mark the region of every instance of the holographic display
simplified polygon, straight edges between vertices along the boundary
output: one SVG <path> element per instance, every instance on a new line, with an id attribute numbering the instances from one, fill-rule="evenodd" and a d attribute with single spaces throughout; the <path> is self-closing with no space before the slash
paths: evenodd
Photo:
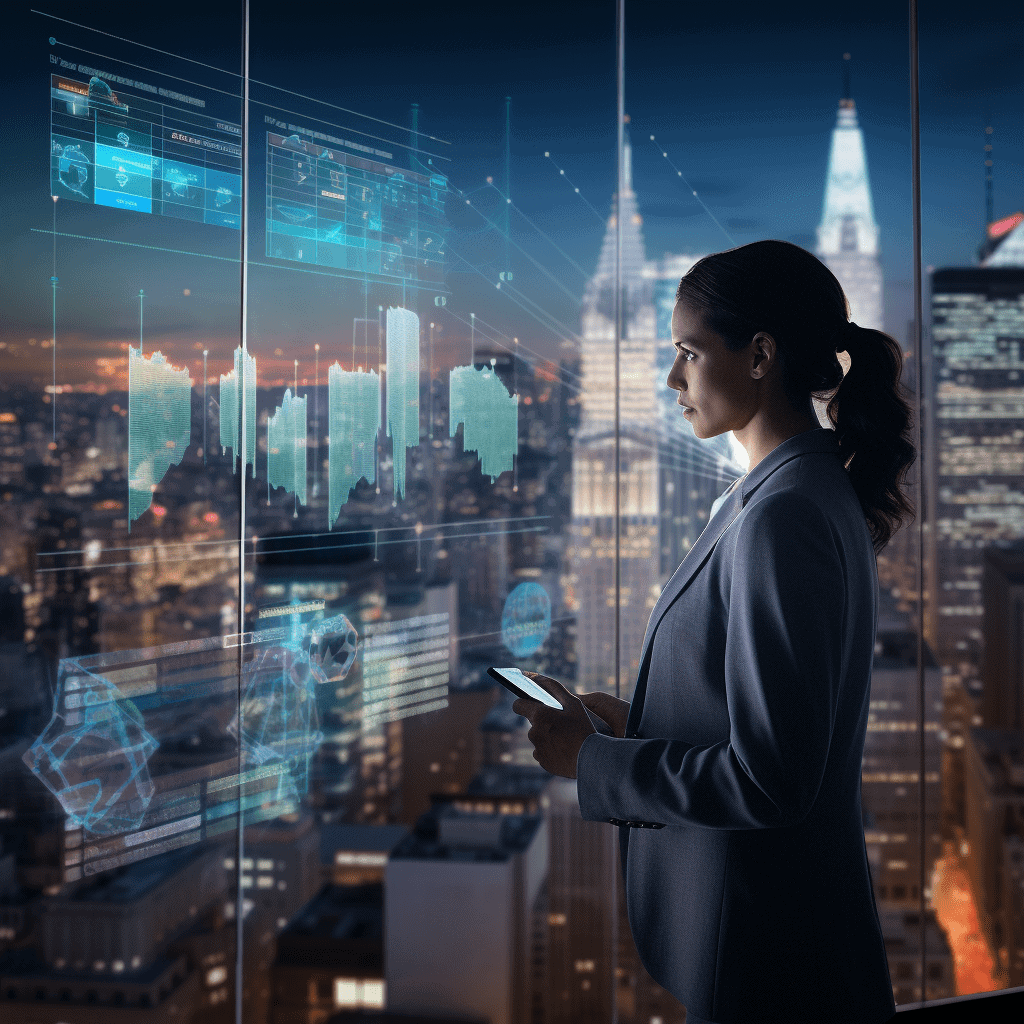
<path id="1" fill-rule="evenodd" d="M 450 411 L 449 434 L 454 437 L 460 424 L 464 426 L 463 441 L 464 450 L 478 452 L 483 473 L 490 476 L 492 483 L 502 472 L 513 469 L 514 459 L 518 452 L 518 395 L 511 395 L 491 368 L 455 367 L 450 373 Z"/>
<path id="2" fill-rule="evenodd" d="M 59 801 L 71 823 L 101 837 L 138 829 L 156 792 L 148 769 L 148 760 L 159 745 L 150 735 L 136 706 L 106 679 L 79 668 L 73 660 L 62 661 L 53 713 L 47 728 L 23 755 L 25 763 Z"/>
<path id="3" fill-rule="evenodd" d="M 119 86 L 116 94 L 105 80 L 95 76 L 87 80 L 57 74 L 51 77 L 51 194 L 61 198 L 240 229 L 241 161 L 240 126 L 204 115 L 192 108 L 159 102 Z"/>
<path id="4" fill-rule="evenodd" d="M 267 134 L 266 254 L 272 257 L 330 267 L 365 275 L 443 286 L 446 221 L 444 211 L 447 186 L 443 176 L 417 173 L 325 146 L 296 135 Z"/>
<path id="5" fill-rule="evenodd" d="M 443 612 L 416 616 L 396 621 L 367 625 L 363 651 L 363 712 L 362 727 L 364 732 L 388 722 L 447 707 L 450 666 L 449 614 Z"/>
<path id="6" fill-rule="evenodd" d="M 381 377 L 372 370 L 344 371 L 336 361 L 328 370 L 329 391 L 328 496 L 329 525 L 333 526 L 339 517 L 341 508 L 349 499 L 350 493 L 361 478 L 372 484 L 376 479 L 376 439 L 381 426 Z"/>
<path id="7" fill-rule="evenodd" d="M 173 367 L 159 351 L 148 357 L 133 346 L 129 348 L 128 381 L 128 514 L 129 528 L 150 506 L 155 489 L 169 468 L 180 463 L 190 442 L 191 434 L 191 379 L 187 370 Z"/>
<path id="8" fill-rule="evenodd" d="M 533 582 L 526 582 L 515 587 L 509 595 L 504 605 L 501 624 L 502 642 L 518 658 L 528 657 L 540 648 L 548 636 L 551 626 L 551 604 L 548 595 L 542 586 Z"/>
<path id="9" fill-rule="evenodd" d="M 291 390 L 286 389 L 282 403 L 269 418 L 267 427 L 268 459 L 267 469 L 269 486 L 282 487 L 294 494 L 299 502 L 305 504 L 307 499 L 307 474 L 306 453 L 307 431 L 307 397 L 293 397 Z"/>
<path id="10" fill-rule="evenodd" d="M 244 397 L 245 433 L 244 464 L 255 466 L 256 428 L 256 358 L 243 352 L 240 346 L 234 350 L 234 369 L 220 376 L 220 442 L 223 451 L 232 450 L 233 466 L 236 460 L 241 457 L 242 401 Z"/>
<path id="11" fill-rule="evenodd" d="M 387 311 L 387 346 L 386 367 L 387 433 L 393 441 L 394 489 L 396 501 L 405 494 L 406 469 L 406 449 L 419 446 L 419 332 L 419 318 L 413 311 L 400 307 L 389 307 Z"/>
<path id="12" fill-rule="evenodd" d="M 81 852 L 65 864 L 64 881 L 70 882 L 167 851 L 212 839 L 238 827 L 240 806 L 243 825 L 294 812 L 308 786 L 309 762 L 320 742 L 315 687 L 342 681 L 352 668 L 360 642 L 354 627 L 343 614 L 306 624 L 155 647 L 62 659 L 59 664 L 57 694 L 50 722 L 22 758 L 27 767 L 54 795 L 66 816 L 67 846 Z M 240 652 L 243 699 L 238 703 Z"/>

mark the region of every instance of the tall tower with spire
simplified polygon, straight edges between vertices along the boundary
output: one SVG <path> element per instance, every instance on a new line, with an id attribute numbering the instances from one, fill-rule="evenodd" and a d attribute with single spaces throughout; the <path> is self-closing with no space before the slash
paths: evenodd
<path id="1" fill-rule="evenodd" d="M 577 682 L 587 689 L 615 690 L 615 426 L 614 415 L 615 367 L 615 275 L 617 217 L 622 217 L 622 330 L 619 379 L 620 537 L 620 677 L 625 698 L 634 679 L 647 620 L 660 591 L 658 556 L 658 528 L 657 331 L 652 279 L 647 267 L 641 219 L 632 182 L 632 149 L 626 133 L 622 192 L 614 196 L 596 269 L 586 287 L 581 306 L 581 419 L 573 450 L 573 504 L 570 599 L 577 609 Z"/>
<path id="2" fill-rule="evenodd" d="M 839 102 L 836 126 L 833 131 L 821 222 L 817 230 L 818 245 L 817 254 L 833 272 L 843 287 L 849 301 L 852 319 L 865 328 L 884 329 L 882 302 L 882 272 L 879 260 L 879 230 L 874 215 L 862 132 L 858 123 L 855 104 L 850 94 L 848 63 L 850 55 L 845 53 L 844 95 Z"/>

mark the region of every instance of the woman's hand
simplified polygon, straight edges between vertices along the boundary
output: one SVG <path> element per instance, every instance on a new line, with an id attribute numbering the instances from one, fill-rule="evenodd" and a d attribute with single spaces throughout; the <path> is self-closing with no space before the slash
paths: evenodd
<path id="1" fill-rule="evenodd" d="M 519 697 L 511 706 L 514 712 L 527 718 L 532 724 L 527 736 L 535 747 L 533 756 L 543 768 L 552 774 L 575 780 L 578 755 L 584 740 L 596 731 L 579 697 L 569 691 L 558 680 L 527 670 L 526 675 L 558 700 L 563 710 L 552 708 L 536 700 Z"/>
<path id="2" fill-rule="evenodd" d="M 626 725 L 630 706 L 630 702 L 617 698 L 606 692 L 596 691 L 580 695 L 579 699 L 586 707 L 609 725 L 612 729 L 615 736 L 621 738 L 625 736 Z"/>

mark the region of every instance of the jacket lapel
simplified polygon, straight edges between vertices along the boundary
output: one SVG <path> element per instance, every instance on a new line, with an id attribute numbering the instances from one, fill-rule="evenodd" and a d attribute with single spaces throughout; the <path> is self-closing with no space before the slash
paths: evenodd
<path id="1" fill-rule="evenodd" d="M 754 491 L 779 467 L 794 458 L 810 452 L 831 452 L 835 455 L 838 451 L 835 431 L 826 428 L 817 428 L 793 436 L 778 446 L 745 476 L 738 479 L 722 496 L 725 500 L 666 585 L 651 614 L 645 635 L 639 669 L 626 728 L 626 737 L 635 735 L 642 713 L 654 634 L 661 620 L 674 601 L 678 598 L 707 561 L 721 536 L 737 517 Z"/>
<path id="2" fill-rule="evenodd" d="M 635 730 L 642 710 L 653 637 L 659 623 L 671 605 L 682 593 L 708 559 L 721 536 L 743 509 L 741 481 L 737 480 L 716 513 L 666 585 L 650 617 L 644 640 L 640 667 L 632 701 L 626 731 L 627 737 Z"/>

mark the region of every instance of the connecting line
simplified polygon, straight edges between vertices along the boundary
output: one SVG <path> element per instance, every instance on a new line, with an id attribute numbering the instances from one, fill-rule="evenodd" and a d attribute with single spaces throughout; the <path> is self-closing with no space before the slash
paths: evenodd
<path id="1" fill-rule="evenodd" d="M 586 197 L 581 193 L 579 188 L 573 185 L 563 169 L 554 161 L 549 151 L 545 151 L 545 156 L 559 171 L 560 176 L 563 176 L 568 183 L 573 187 L 574 191 L 589 208 L 602 225 L 606 225 L 606 220 Z"/>
<path id="2" fill-rule="evenodd" d="M 513 295 L 509 294 L 509 300 L 522 309 L 524 313 L 531 317 L 547 331 L 552 331 L 551 326 L 543 321 L 531 310 L 524 305 L 517 299 Z M 479 275 L 485 280 L 489 280 L 485 274 L 458 253 L 451 253 L 469 267 L 470 271 Z M 560 340 L 573 342 L 579 345 L 579 338 L 574 335 L 570 338 L 555 332 Z M 544 358 L 535 353 L 533 353 L 539 358 Z"/>
<path id="3" fill-rule="evenodd" d="M 145 49 L 178 59 L 219 72 L 234 78 L 242 78 L 239 73 L 187 57 L 123 37 L 46 12 L 30 9 L 30 13 L 35 13 L 47 18 L 57 21 Z"/>
<path id="4" fill-rule="evenodd" d="M 507 344 L 498 337 L 493 337 L 481 331 L 477 325 L 476 329 L 488 340 L 499 346 L 511 354 L 516 355 L 519 349 L 525 349 L 533 356 L 535 360 L 524 360 L 532 366 L 536 365 L 536 361 L 552 362 L 521 343 L 517 346 Z M 582 390 L 580 386 L 565 380 L 559 380 L 559 384 L 569 389 L 575 394 L 580 394 Z M 449 316 L 470 327 L 471 323 L 452 311 L 448 311 Z M 572 376 L 576 375 L 560 367 L 560 371 Z M 484 324 L 492 330 L 498 333 L 496 329 L 490 325 Z M 482 321 L 477 316 L 476 321 L 479 326 Z"/>
<path id="5" fill-rule="evenodd" d="M 525 220 L 530 226 L 556 249 L 574 268 L 582 276 L 584 280 L 589 280 L 590 276 L 579 264 L 555 243 L 553 239 L 535 224 L 522 209 L 518 207 L 516 203 L 511 203 L 510 208 Z"/>
<path id="6" fill-rule="evenodd" d="M 556 277 L 514 240 L 508 240 L 539 270 L 546 276 L 574 302 L 579 302 L 579 296 L 573 293 Z M 501 234 L 503 234 L 502 228 L 491 220 L 477 208 L 473 206 L 470 200 L 466 200 L 466 204 L 470 206 L 486 223 Z"/>
<path id="7" fill-rule="evenodd" d="M 538 313 L 548 318 L 553 327 L 559 329 L 579 344 L 582 344 L 583 339 L 555 317 L 524 293 L 513 286 L 506 283 L 506 290 L 519 297 L 521 301 L 527 303 L 538 311 Z"/>
<path id="8" fill-rule="evenodd" d="M 87 241 L 133 247 L 173 254 L 206 258 L 238 264 L 238 258 L 191 251 L 173 249 L 168 247 L 148 245 L 136 242 L 65 232 L 56 232 L 57 236 Z M 273 270 L 290 271 L 338 279 L 365 281 L 365 276 L 360 274 L 318 270 L 310 265 L 270 264 L 257 260 L 249 260 L 247 264 Z M 409 285 L 424 291 L 436 291 L 435 286 L 419 285 Z M 49 229 L 30 228 L 30 232 L 52 234 Z M 387 285 L 395 285 L 393 281 L 371 282 Z M 474 271 L 480 273 L 469 264 Z"/>
<path id="9" fill-rule="evenodd" d="M 685 178 L 680 169 L 676 166 L 668 155 L 656 142 L 655 136 L 653 134 L 649 136 L 651 142 L 676 173 L 677 177 L 690 189 L 692 195 L 727 238 L 732 246 L 737 246 L 736 242 L 715 216 L 707 205 L 692 186 Z"/>
<path id="10" fill-rule="evenodd" d="M 108 547 L 100 549 L 107 552 L 120 551 L 142 552 L 160 549 L 164 550 L 180 547 L 205 547 L 217 545 L 226 545 L 237 546 L 239 541 L 231 539 L 210 541 L 195 541 L 170 542 L 159 545 L 127 546 Z M 293 540 L 324 536 L 336 538 L 348 535 L 357 535 L 366 533 L 371 527 L 343 531 L 333 531 L 313 533 L 289 533 L 251 538 L 251 544 L 254 554 L 257 544 L 278 540 Z M 450 529 L 464 527 L 478 527 L 481 521 L 474 519 L 466 520 L 431 524 L 424 529 Z M 521 517 L 504 517 L 486 520 L 490 524 L 528 522 L 550 519 L 549 515 Z M 38 552 L 37 557 L 64 557 L 77 554 L 84 554 L 86 549 Z M 412 530 L 414 527 L 399 526 L 376 528 L 376 532 L 388 533 Z"/>
<path id="11" fill-rule="evenodd" d="M 683 454 L 670 455 L 664 459 L 659 453 L 657 461 L 659 467 L 681 472 L 688 472 L 703 479 L 715 480 L 725 475 L 730 467 L 720 467 L 706 463 L 702 463 L 697 460 L 688 461 Z"/>

